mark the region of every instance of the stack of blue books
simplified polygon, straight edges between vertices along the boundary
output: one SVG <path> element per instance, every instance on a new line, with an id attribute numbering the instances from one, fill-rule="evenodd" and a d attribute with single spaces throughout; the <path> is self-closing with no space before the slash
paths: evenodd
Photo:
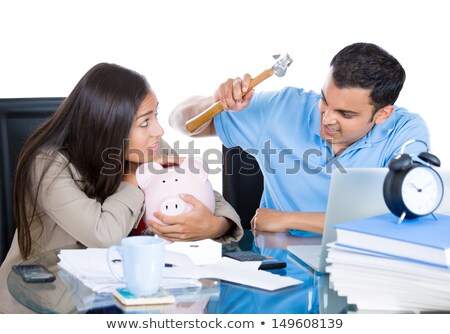
<path id="1" fill-rule="evenodd" d="M 337 240 L 329 245 L 327 272 L 330 274 L 330 284 L 339 295 L 347 297 L 348 303 L 356 305 L 360 310 L 405 312 L 435 312 L 450 311 L 450 216 L 439 214 L 404 221 L 398 225 L 398 217 L 391 214 L 386 214 L 369 218 L 336 225 Z"/>

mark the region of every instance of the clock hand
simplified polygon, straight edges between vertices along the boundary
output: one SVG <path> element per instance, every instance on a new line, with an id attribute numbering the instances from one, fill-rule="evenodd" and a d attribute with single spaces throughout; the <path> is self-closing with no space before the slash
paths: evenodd
<path id="1" fill-rule="evenodd" d="M 432 182 L 429 182 L 421 188 L 422 190 L 432 184 Z"/>
<path id="2" fill-rule="evenodd" d="M 415 188 L 418 192 L 421 192 L 423 188 L 421 188 L 417 187 L 414 183 L 410 182 L 408 183 Z"/>

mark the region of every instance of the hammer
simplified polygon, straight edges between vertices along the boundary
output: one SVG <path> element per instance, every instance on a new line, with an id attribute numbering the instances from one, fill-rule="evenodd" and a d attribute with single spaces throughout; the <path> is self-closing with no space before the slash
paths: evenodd
<path id="1" fill-rule="evenodd" d="M 250 81 L 248 91 L 250 91 L 257 85 L 274 74 L 279 77 L 281 77 L 285 75 L 287 68 L 293 61 L 291 57 L 287 53 L 284 56 L 280 58 L 280 55 L 274 55 L 273 57 L 278 60 L 271 68 L 267 69 Z M 185 125 L 187 131 L 192 133 L 208 121 L 223 111 L 223 108 L 219 101 L 218 101 L 207 109 L 193 118 L 187 121 Z"/>

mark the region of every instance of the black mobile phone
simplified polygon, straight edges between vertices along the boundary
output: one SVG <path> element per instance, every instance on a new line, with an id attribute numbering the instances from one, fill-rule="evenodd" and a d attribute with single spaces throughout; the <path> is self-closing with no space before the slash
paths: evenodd
<path id="1" fill-rule="evenodd" d="M 259 268 L 261 270 L 266 270 L 281 269 L 286 267 L 287 266 L 286 262 L 277 259 L 271 258 L 265 258 L 267 259 L 263 260 Z"/>
<path id="2" fill-rule="evenodd" d="M 264 270 L 281 269 L 286 267 L 286 262 L 270 257 L 267 257 L 255 252 L 251 251 L 238 251 L 234 252 L 225 253 L 222 255 L 241 261 L 261 261 L 261 265 L 259 267 L 260 270 Z"/>
<path id="3" fill-rule="evenodd" d="M 56 278 L 54 274 L 50 272 L 47 268 L 40 264 L 32 264 L 28 265 L 13 265 L 12 270 L 16 273 L 22 278 L 24 282 L 31 283 L 38 283 L 53 282 Z"/>

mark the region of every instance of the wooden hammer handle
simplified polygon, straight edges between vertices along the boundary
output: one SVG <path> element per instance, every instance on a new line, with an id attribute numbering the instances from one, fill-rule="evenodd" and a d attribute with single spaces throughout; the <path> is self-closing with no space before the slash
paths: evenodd
<path id="1" fill-rule="evenodd" d="M 222 105 L 219 100 L 212 105 L 208 108 L 196 116 L 186 122 L 185 126 L 187 131 L 191 133 L 195 131 L 204 124 L 223 111 Z M 273 68 L 269 68 L 250 81 L 249 86 L 247 92 L 251 91 L 254 87 L 266 79 L 270 77 L 273 73 Z"/>

